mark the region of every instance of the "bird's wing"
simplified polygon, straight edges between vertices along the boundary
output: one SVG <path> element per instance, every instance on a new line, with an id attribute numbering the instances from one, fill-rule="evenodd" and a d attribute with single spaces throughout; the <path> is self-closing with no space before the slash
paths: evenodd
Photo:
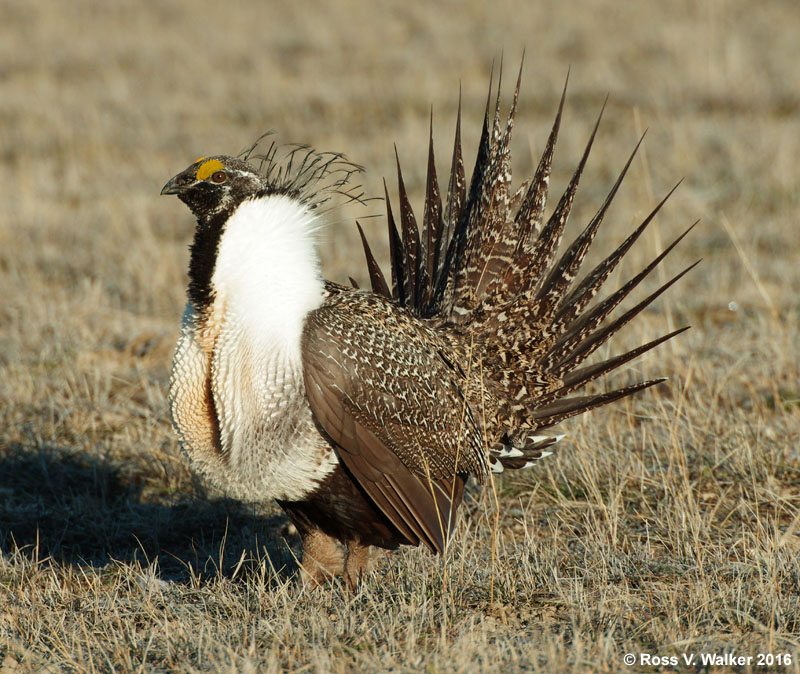
<path id="1" fill-rule="evenodd" d="M 447 362 L 434 338 L 417 320 L 385 299 L 365 292 L 340 292 L 330 296 L 320 308 L 310 313 L 303 332 L 303 362 L 306 393 L 316 420 L 339 449 L 340 459 L 375 503 L 412 545 L 423 541 L 430 549 L 442 553 L 467 474 L 486 475 L 487 465 L 482 432 L 464 399 L 465 376 Z"/>

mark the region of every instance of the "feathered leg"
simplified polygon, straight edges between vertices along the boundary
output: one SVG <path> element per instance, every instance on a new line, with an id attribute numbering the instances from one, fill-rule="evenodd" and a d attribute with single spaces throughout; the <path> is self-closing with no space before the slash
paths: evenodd
<path id="1" fill-rule="evenodd" d="M 370 546 L 365 545 L 356 540 L 351 540 L 347 542 L 344 569 L 344 575 L 345 581 L 349 590 L 355 591 L 358 583 L 364 574 L 368 573 L 372 567 L 374 559 L 374 554 Z"/>
<path id="2" fill-rule="evenodd" d="M 321 585 L 325 583 L 335 576 L 342 574 L 344 567 L 344 554 L 336 539 L 316 529 L 302 535 L 303 548 L 302 575 L 305 581 Z"/>

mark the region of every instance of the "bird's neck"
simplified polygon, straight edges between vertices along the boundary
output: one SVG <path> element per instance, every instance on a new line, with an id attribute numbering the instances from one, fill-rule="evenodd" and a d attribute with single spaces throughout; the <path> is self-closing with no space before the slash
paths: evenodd
<path id="1" fill-rule="evenodd" d="M 217 242 L 213 266 L 209 280 L 209 304 L 214 313 L 224 312 L 227 329 L 247 333 L 249 343 L 258 350 L 287 352 L 299 356 L 300 342 L 305 316 L 322 304 L 324 284 L 321 274 L 315 238 L 316 220 L 300 202 L 283 195 L 272 195 L 243 201 L 226 221 Z"/>

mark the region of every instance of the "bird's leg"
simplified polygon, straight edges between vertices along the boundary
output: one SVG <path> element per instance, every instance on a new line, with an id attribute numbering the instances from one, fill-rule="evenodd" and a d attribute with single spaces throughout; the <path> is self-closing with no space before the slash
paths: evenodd
<path id="1" fill-rule="evenodd" d="M 303 549 L 302 567 L 304 579 L 309 580 L 321 585 L 338 575 L 342 575 L 344 564 L 344 554 L 336 540 L 319 530 L 313 530 L 302 535 Z"/>
<path id="2" fill-rule="evenodd" d="M 373 557 L 370 546 L 364 544 L 357 540 L 349 540 L 347 543 L 344 570 L 344 576 L 348 589 L 355 591 L 361 577 L 371 569 L 373 561 Z"/>

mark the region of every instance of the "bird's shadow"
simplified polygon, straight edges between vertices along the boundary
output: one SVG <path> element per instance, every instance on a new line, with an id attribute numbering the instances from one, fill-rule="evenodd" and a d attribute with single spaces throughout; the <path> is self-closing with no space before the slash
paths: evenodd
<path id="1" fill-rule="evenodd" d="M 286 518 L 279 515 L 261 516 L 250 506 L 219 498 L 208 498 L 201 486 L 194 489 L 194 495 L 178 498 L 144 496 L 141 481 L 127 477 L 122 469 L 106 461 L 55 448 L 32 450 L 13 444 L 0 450 L 0 553 L 64 565 L 100 567 L 112 562 L 136 562 L 149 566 L 155 561 L 159 578 L 175 582 L 199 582 L 220 574 L 231 577 L 244 568 L 268 564 L 271 581 L 278 582 L 294 575 L 298 567 L 299 537 L 289 534 Z"/>

